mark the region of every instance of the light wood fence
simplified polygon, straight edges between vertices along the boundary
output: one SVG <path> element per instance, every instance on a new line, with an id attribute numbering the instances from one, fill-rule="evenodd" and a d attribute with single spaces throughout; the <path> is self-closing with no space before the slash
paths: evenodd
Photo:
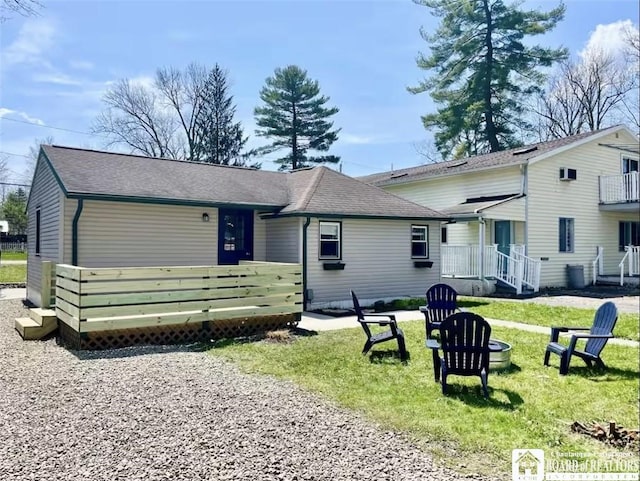
<path id="1" fill-rule="evenodd" d="M 79 333 L 94 333 L 108 331 L 181 325 L 211 321 L 302 313 L 302 268 L 300 264 L 245 262 L 240 265 L 224 266 L 89 268 L 61 264 L 56 267 L 56 314 L 60 321 Z"/>

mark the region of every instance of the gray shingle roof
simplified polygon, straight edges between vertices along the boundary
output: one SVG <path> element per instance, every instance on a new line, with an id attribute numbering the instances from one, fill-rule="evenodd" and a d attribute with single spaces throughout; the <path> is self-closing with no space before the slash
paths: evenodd
<path id="1" fill-rule="evenodd" d="M 260 207 L 287 215 L 315 214 L 375 217 L 424 218 L 447 218 L 443 214 L 403 199 L 385 191 L 324 167 L 320 167 L 288 173 L 230 167 L 64 147 L 44 145 L 42 149 L 68 194 L 163 200 Z"/>
<path id="2" fill-rule="evenodd" d="M 444 176 L 492 168 L 523 164 L 536 157 L 595 135 L 600 135 L 622 128 L 619 126 L 597 131 L 589 132 L 550 141 L 538 143 L 523 147 L 461 159 L 385 172 L 359 177 L 358 179 L 369 184 L 379 186 L 386 186 L 416 181 L 434 177 Z"/>
<path id="3" fill-rule="evenodd" d="M 54 146 L 42 146 L 43 150 L 69 193 L 164 199 L 199 202 L 260 205 L 278 207 L 287 204 L 288 194 L 285 176 L 281 173 L 169 160 Z"/>
<path id="4" fill-rule="evenodd" d="M 283 214 L 306 213 L 324 215 L 364 216 L 379 217 L 424 218 L 448 218 L 444 214 L 414 203 L 378 188 L 364 183 L 325 167 L 317 167 L 309 170 L 293 172 L 290 176 L 290 184 L 292 195 L 290 203 L 279 213 Z"/>

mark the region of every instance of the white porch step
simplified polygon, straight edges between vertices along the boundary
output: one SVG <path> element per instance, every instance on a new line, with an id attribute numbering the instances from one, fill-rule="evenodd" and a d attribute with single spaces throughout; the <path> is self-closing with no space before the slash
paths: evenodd
<path id="1" fill-rule="evenodd" d="M 17 318 L 14 325 L 18 332 L 24 340 L 36 340 L 41 339 L 57 329 L 57 319 L 52 320 L 47 318 L 42 325 L 31 318 L 23 317 L 25 318 Z"/>

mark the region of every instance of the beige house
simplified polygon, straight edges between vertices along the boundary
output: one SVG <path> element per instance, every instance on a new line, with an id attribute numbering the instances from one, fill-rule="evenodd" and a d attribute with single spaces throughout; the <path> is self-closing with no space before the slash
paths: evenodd
<path id="1" fill-rule="evenodd" d="M 42 305 L 42 261 L 93 268 L 163 266 L 228 265 L 247 260 L 301 264 L 305 308 L 350 305 L 349 289 L 354 289 L 364 302 L 425 294 L 426 287 L 440 280 L 440 224 L 445 215 L 324 167 L 285 173 L 177 161 L 46 145 L 41 148 L 29 200 L 27 299 L 36 305 Z"/>
<path id="2" fill-rule="evenodd" d="M 430 206 L 450 216 L 452 220 L 442 225 L 442 276 L 450 278 L 500 280 L 517 290 L 556 286 L 579 285 L 582 277 L 588 283 L 610 276 L 628 281 L 638 275 L 640 234 L 638 167 L 640 155 L 637 137 L 627 127 L 618 126 L 496 153 L 371 175 L 359 179 L 417 203 Z M 470 282 L 464 289 L 482 291 L 492 288 L 490 284 Z"/>

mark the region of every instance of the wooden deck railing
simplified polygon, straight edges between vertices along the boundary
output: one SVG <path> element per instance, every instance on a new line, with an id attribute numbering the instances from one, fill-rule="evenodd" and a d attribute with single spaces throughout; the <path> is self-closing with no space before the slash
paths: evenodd
<path id="1" fill-rule="evenodd" d="M 247 262 L 240 265 L 223 266 L 97 268 L 87 268 L 68 265 L 58 265 L 56 271 L 56 314 L 60 320 L 78 332 L 83 333 L 145 327 L 162 326 L 258 316 L 273 316 L 302 312 L 302 297 L 301 264 Z"/>

